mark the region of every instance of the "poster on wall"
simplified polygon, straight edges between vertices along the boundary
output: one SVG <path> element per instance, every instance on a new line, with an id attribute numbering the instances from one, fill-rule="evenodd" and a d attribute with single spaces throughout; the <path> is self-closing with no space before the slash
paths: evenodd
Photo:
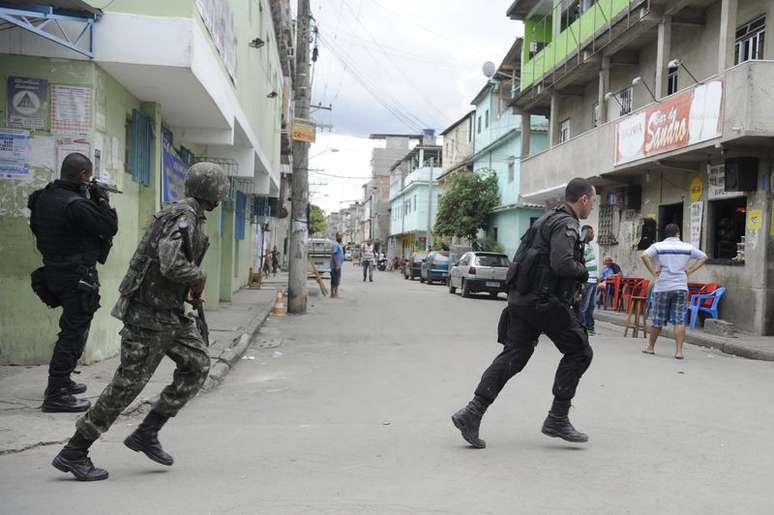
<path id="1" fill-rule="evenodd" d="M 639 111 L 618 121 L 616 127 L 615 165 L 619 165 L 688 146 L 718 137 L 722 134 L 723 80 L 715 80 L 675 95 Z"/>
<path id="2" fill-rule="evenodd" d="M 162 203 L 166 204 L 184 199 L 185 190 L 184 185 L 187 168 L 186 164 L 179 158 L 176 151 L 169 143 L 165 142 L 163 150 L 162 198 Z"/>
<path id="3" fill-rule="evenodd" d="M 91 128 L 92 114 L 92 92 L 90 88 L 61 85 L 51 85 L 51 130 L 55 132 L 81 135 L 88 134 Z"/>
<path id="4" fill-rule="evenodd" d="M 703 218 L 703 210 L 704 204 L 702 201 L 690 202 L 690 236 L 689 243 L 695 247 L 700 249 L 701 241 L 701 234 Z"/>
<path id="5" fill-rule="evenodd" d="M 26 165 L 28 161 L 29 144 L 28 144 L 29 132 L 24 130 L 0 129 L 0 163 Z"/>
<path id="6" fill-rule="evenodd" d="M 6 124 L 9 128 L 32 129 L 45 129 L 46 114 L 48 107 L 48 81 L 43 79 L 13 76 L 9 76 L 7 80 L 6 99 Z"/>

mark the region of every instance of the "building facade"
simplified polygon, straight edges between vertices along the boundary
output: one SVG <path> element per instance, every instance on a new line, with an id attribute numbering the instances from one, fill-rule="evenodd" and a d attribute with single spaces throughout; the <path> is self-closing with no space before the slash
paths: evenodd
<path id="1" fill-rule="evenodd" d="M 525 201 L 520 194 L 520 177 L 521 173 L 520 158 L 525 144 L 533 153 L 545 149 L 547 144 L 547 122 L 543 116 L 535 116 L 525 119 L 531 126 L 529 139 L 524 139 L 522 133 L 522 118 L 509 105 L 518 90 L 522 41 L 519 37 L 513 44 L 493 76 L 474 99 L 473 126 L 475 130 L 473 152 L 469 159 L 474 173 L 493 174 L 498 178 L 499 203 L 489 217 L 488 228 L 484 237 L 497 243 L 507 255 L 513 256 L 524 233 L 543 211 L 543 206 Z"/>
<path id="2" fill-rule="evenodd" d="M 521 88 L 511 104 L 526 117 L 533 113 L 550 116 L 548 151 L 522 156 L 521 193 L 529 202 L 558 203 L 564 185 L 574 176 L 588 177 L 597 185 L 601 202 L 593 217 L 601 253 L 613 256 L 627 275 L 648 277 L 638 257 L 643 247 L 660 238 L 666 223 L 677 223 L 683 238 L 706 252 L 711 260 L 690 280 L 724 286 L 728 290 L 721 304 L 721 317 L 754 334 L 774 334 L 774 280 L 774 227 L 772 223 L 774 100 L 767 92 L 774 77 L 774 42 L 766 36 L 766 25 L 774 16 L 774 3 L 762 0 L 715 0 L 582 2 L 517 0 L 509 8 L 508 15 L 525 22 Z"/>
<path id="3" fill-rule="evenodd" d="M 416 146 L 392 166 L 390 184 L 390 235 L 387 254 L 389 258 L 396 256 L 406 258 L 416 251 L 424 251 L 432 245 L 432 228 L 435 222 L 440 194 L 437 178 L 441 171 L 442 147 L 424 143 Z"/>
<path id="4" fill-rule="evenodd" d="M 68 152 L 79 151 L 91 157 L 97 176 L 118 186 L 124 194 L 111 196 L 119 217 L 119 231 L 107 264 L 99 268 L 103 303 L 93 322 L 84 361 L 96 361 L 118 352 L 120 323 L 108 315 L 137 243 L 160 206 L 181 197 L 185 169 L 195 161 L 208 160 L 220 163 L 231 178 L 231 194 L 221 207 L 208 214 L 207 230 L 211 245 L 204 265 L 209 279 L 205 293 L 207 309 L 215 309 L 247 281 L 249 269 L 254 265 L 260 212 L 255 209 L 257 198 L 278 196 L 280 183 L 283 72 L 269 0 L 151 2 L 144 0 L 128 0 L 108 4 L 103 12 L 81 1 L 69 2 L 71 9 L 44 13 L 32 8 L 0 6 L 5 17 L 0 34 L 0 111 L 0 132 L 4 143 L 14 142 L 20 152 L 0 154 L 0 237 L 9 244 L 0 247 L 0 285 L 8 293 L 0 299 L 0 363 L 34 364 L 48 362 L 57 330 L 58 311 L 46 309 L 29 288 L 29 273 L 41 264 L 30 231 L 26 197 L 58 176 L 60 163 Z M 66 30 L 84 34 L 77 42 L 67 41 L 54 31 L 25 26 L 24 19 L 41 23 L 53 15 Z M 35 324 L 18 323 L 34 318 Z"/>

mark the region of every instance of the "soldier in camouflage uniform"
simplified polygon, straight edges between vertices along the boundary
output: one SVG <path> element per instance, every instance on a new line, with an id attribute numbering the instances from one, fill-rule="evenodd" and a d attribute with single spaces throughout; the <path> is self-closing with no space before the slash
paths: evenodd
<path id="1" fill-rule="evenodd" d="M 73 473 L 79 481 L 106 480 L 108 472 L 93 465 L 88 455 L 89 446 L 108 430 L 119 415 L 139 395 L 165 355 L 177 363 L 172 383 L 163 390 L 158 401 L 140 425 L 123 443 L 132 450 L 143 453 L 152 460 L 165 465 L 172 465 L 173 459 L 160 445 L 157 435 L 164 423 L 176 414 L 199 391 L 208 374 L 210 361 L 204 340 L 192 318 L 185 314 L 184 303 L 198 305 L 207 278 L 200 265 L 209 244 L 203 226 L 205 219 L 204 212 L 213 210 L 228 192 L 228 182 L 221 168 L 213 163 L 197 163 L 190 168 L 185 179 L 186 198 L 167 207 L 155 215 L 154 220 L 138 246 L 120 288 L 120 297 L 111 314 L 123 322 L 120 363 L 113 379 L 90 410 L 76 422 L 76 433 L 51 463 L 59 470 Z"/>

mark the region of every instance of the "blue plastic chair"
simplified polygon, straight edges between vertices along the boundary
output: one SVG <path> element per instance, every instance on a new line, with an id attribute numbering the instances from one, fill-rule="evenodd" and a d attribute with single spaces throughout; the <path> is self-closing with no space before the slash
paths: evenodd
<path id="1" fill-rule="evenodd" d="M 726 290 L 723 286 L 708 294 L 695 295 L 691 298 L 689 307 L 690 313 L 690 328 L 695 330 L 699 312 L 707 314 L 709 318 L 715 319 L 719 318 L 718 307 L 720 301 Z M 708 308 L 703 306 L 704 301 L 711 299 L 713 304 Z"/>

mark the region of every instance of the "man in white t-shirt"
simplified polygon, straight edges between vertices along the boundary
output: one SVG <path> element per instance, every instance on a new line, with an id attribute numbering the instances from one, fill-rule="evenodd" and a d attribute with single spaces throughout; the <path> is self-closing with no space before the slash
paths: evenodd
<path id="1" fill-rule="evenodd" d="M 705 253 L 688 243 L 681 241 L 679 237 L 679 227 L 675 224 L 668 224 L 664 231 L 665 239 L 661 242 L 655 243 L 641 254 L 641 258 L 647 268 L 656 278 L 651 304 L 651 329 L 648 346 L 643 352 L 647 354 L 654 354 L 655 344 L 661 330 L 671 318 L 673 320 L 676 343 L 675 359 L 684 359 L 683 348 L 686 331 L 686 317 L 688 305 L 688 276 L 705 264 L 707 257 Z"/>

